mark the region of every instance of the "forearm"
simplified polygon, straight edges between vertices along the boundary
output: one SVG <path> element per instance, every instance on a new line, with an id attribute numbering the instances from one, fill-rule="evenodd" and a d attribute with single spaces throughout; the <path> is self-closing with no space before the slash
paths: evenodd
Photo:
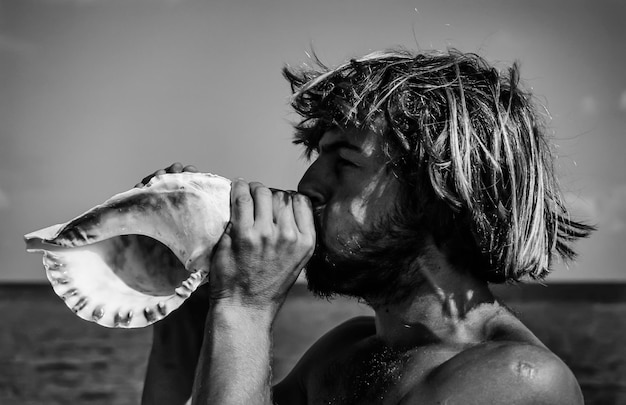
<path id="1" fill-rule="evenodd" d="M 275 315 L 301 270 L 312 254 L 315 246 L 315 229 L 311 203 L 305 196 L 277 191 L 273 192 L 259 183 L 248 184 L 242 181 L 234 181 L 231 190 L 231 222 L 226 228 L 212 256 L 209 282 L 212 300 L 206 322 L 204 339 L 195 379 L 193 396 L 195 404 L 244 405 L 269 405 L 271 401 L 270 378 L 271 327 Z"/>
<path id="2" fill-rule="evenodd" d="M 241 307 L 213 304 L 208 314 L 203 345 L 198 364 L 194 385 L 193 404 L 218 404 L 222 405 L 237 404 L 271 404 L 270 380 L 271 376 L 270 358 L 271 344 L 271 326 L 273 315 L 270 311 Z"/>
<path id="3" fill-rule="evenodd" d="M 204 285 L 197 289 L 191 297 L 182 304 L 182 306 L 165 318 L 153 325 L 153 342 L 147 369 L 142 399 L 142 405 L 157 405 L 161 404 L 184 405 L 191 396 L 196 367 L 200 352 L 204 335 L 204 326 L 209 306 L 209 300 L 208 287 Z"/>

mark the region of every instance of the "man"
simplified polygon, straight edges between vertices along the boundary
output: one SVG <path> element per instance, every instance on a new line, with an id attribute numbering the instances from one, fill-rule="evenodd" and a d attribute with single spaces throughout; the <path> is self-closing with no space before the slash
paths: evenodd
<path id="1" fill-rule="evenodd" d="M 529 94 L 520 89 L 517 66 L 501 74 L 476 55 L 456 52 L 414 54 L 404 51 L 376 52 L 331 69 L 321 65 L 301 71 L 284 69 L 294 92 L 293 107 L 304 118 L 296 127 L 296 143 L 303 144 L 313 161 L 298 186 L 298 193 L 272 191 L 259 183 L 233 182 L 231 198 L 232 220 L 214 253 L 208 288 L 155 327 L 155 338 L 144 391 L 144 403 L 184 403 L 193 390 L 194 404 L 583 404 L 580 389 L 571 371 L 492 295 L 487 284 L 546 277 L 553 257 L 573 258 L 569 242 L 588 235 L 592 228 L 568 219 L 552 169 L 552 156 Z M 360 298 L 372 307 L 376 316 L 353 319 L 333 329 L 314 344 L 282 382 L 270 388 L 271 327 L 289 289 L 305 264 L 309 289 L 321 296 L 345 295 Z M 177 164 L 166 171 L 184 170 Z"/>

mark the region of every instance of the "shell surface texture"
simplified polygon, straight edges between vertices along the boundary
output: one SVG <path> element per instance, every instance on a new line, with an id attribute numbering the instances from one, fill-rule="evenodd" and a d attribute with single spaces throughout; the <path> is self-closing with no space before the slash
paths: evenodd
<path id="1" fill-rule="evenodd" d="M 223 233 L 230 218 L 230 180 L 213 174 L 184 172 L 159 175 L 152 178 L 148 184 L 116 195 L 65 224 L 55 225 L 24 235 L 28 252 L 43 252 L 43 266 L 56 294 L 80 317 L 107 327 L 133 328 L 147 326 L 163 318 L 180 306 L 207 278 L 212 251 Z"/>

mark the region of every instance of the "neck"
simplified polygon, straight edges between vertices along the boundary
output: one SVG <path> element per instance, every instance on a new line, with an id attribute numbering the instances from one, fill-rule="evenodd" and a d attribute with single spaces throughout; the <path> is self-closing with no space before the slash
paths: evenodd
<path id="1" fill-rule="evenodd" d="M 501 311 L 489 289 L 486 282 L 480 280 L 467 271 L 451 266 L 443 253 L 434 246 L 430 246 L 416 261 L 417 271 L 423 281 L 420 286 L 405 299 L 397 303 L 372 304 L 375 311 L 377 336 L 389 345 L 403 347 L 437 343 L 459 344 L 476 343 L 485 340 L 487 332 L 485 326 L 488 320 Z"/>

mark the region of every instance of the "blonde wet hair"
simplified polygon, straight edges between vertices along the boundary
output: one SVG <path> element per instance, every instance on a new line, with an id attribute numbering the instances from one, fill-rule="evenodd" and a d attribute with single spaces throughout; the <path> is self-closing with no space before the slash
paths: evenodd
<path id="1" fill-rule="evenodd" d="M 518 64 L 499 72 L 479 55 L 452 50 L 414 53 L 403 48 L 376 52 L 350 60 L 334 68 L 327 67 L 315 56 L 311 66 L 283 69 L 292 89 L 292 106 L 302 118 L 295 126 L 295 143 L 304 145 L 307 157 L 316 151 L 321 135 L 330 128 L 356 128 L 372 130 L 380 134 L 390 169 L 403 182 L 405 196 L 398 210 L 405 227 L 426 229 L 458 261 L 489 282 L 517 281 L 525 278 L 542 279 L 548 274 L 555 254 L 565 259 L 576 257 L 570 242 L 589 235 L 594 227 L 572 220 L 564 204 L 554 170 L 554 155 L 544 129 L 544 118 L 531 94 L 521 88 Z"/>

